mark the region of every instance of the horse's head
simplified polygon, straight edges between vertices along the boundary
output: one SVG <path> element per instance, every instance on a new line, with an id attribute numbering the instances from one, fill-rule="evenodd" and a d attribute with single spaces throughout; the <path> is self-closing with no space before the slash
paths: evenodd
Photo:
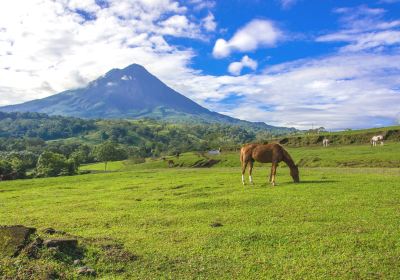
<path id="1" fill-rule="evenodd" d="M 294 165 L 291 169 L 290 174 L 293 179 L 293 180 L 295 183 L 299 183 L 300 181 L 299 174 L 299 170 L 297 165 Z"/>

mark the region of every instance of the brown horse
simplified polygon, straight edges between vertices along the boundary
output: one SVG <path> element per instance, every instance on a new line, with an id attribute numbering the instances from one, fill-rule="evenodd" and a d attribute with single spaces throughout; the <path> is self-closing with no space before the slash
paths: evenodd
<path id="1" fill-rule="evenodd" d="M 252 178 L 252 172 L 254 161 L 257 161 L 263 163 L 272 163 L 271 172 L 269 182 L 275 187 L 275 182 L 276 170 L 279 162 L 283 161 L 287 164 L 290 169 L 290 173 L 295 183 L 299 183 L 299 172 L 298 168 L 295 164 L 288 152 L 280 145 L 275 143 L 271 144 L 248 144 L 242 147 L 240 153 L 240 158 L 242 166 L 242 183 L 245 184 L 244 175 L 248 163 L 249 165 L 249 177 L 250 183 L 253 183 Z"/>

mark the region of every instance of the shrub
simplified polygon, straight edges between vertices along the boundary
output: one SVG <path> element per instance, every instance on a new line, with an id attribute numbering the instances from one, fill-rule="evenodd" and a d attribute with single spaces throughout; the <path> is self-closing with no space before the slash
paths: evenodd
<path id="1" fill-rule="evenodd" d="M 72 175 L 76 174 L 77 170 L 77 166 L 75 164 L 73 160 L 67 160 L 63 155 L 55 153 L 49 151 L 45 151 L 39 157 L 36 169 L 36 176 L 41 177 L 51 177 L 63 175 Z"/>

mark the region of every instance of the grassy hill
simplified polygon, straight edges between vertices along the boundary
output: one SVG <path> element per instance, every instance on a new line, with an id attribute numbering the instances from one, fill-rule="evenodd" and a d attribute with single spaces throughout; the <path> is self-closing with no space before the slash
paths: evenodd
<path id="1" fill-rule="evenodd" d="M 360 145 L 347 145 L 343 146 L 337 145 L 332 145 L 326 148 L 320 146 L 302 147 L 286 147 L 296 162 L 301 167 L 377 167 L 400 168 L 400 142 L 387 142 L 384 146 L 372 147 L 368 144 Z M 239 151 L 224 151 L 219 155 L 213 156 L 206 153 L 195 153 L 191 152 L 182 154 L 179 158 L 172 156 L 167 156 L 164 161 L 162 158 L 149 158 L 143 163 L 137 164 L 136 162 L 128 160 L 111 163 L 109 171 L 126 171 L 142 169 L 169 168 L 168 164 L 168 160 L 173 160 L 176 168 L 180 168 L 201 167 L 202 163 L 207 168 L 207 162 L 214 161 L 210 164 L 215 168 L 220 167 L 236 167 L 240 169 Z M 97 163 L 82 166 L 80 170 L 93 171 L 100 171 L 104 170 L 104 163 Z M 270 166 L 267 164 L 255 163 L 255 167 Z M 280 166 L 285 166 L 283 162 Z"/>
<path id="2" fill-rule="evenodd" d="M 324 137 L 328 138 L 333 145 L 365 144 L 369 142 L 373 135 L 383 135 L 385 140 L 392 141 L 400 141 L 400 126 L 389 126 L 391 127 L 374 128 L 370 129 L 356 130 L 352 130 L 336 132 L 322 132 L 319 134 L 308 134 L 304 132 L 300 133 L 295 136 L 290 136 L 273 139 L 279 142 L 288 146 L 297 147 L 305 146 L 322 145 L 322 141 Z"/>

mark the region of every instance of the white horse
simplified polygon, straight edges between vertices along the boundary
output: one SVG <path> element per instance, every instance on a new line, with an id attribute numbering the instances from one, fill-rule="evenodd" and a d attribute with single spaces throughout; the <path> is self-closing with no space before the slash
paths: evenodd
<path id="1" fill-rule="evenodd" d="M 324 138 L 322 142 L 323 146 L 323 147 L 327 147 L 328 146 L 330 142 L 329 140 L 330 139 Z"/>
<path id="2" fill-rule="evenodd" d="M 371 141 L 371 146 L 377 146 L 377 144 L 380 140 L 380 144 L 383 145 L 384 145 L 383 139 L 384 139 L 383 135 L 377 135 L 372 137 L 370 143 Z"/>

